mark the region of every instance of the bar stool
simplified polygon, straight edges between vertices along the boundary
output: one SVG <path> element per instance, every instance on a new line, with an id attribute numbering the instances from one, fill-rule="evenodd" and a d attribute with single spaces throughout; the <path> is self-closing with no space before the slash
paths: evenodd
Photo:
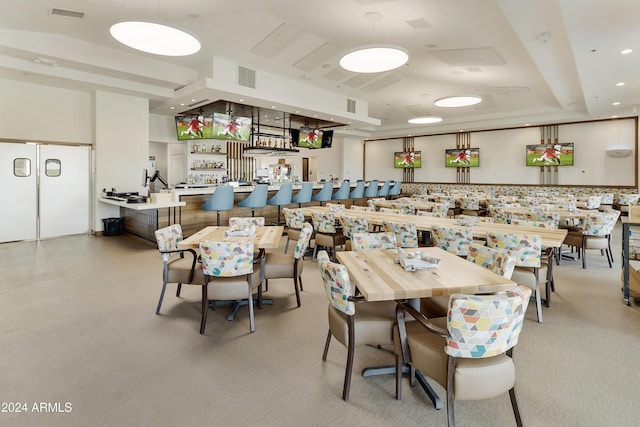
<path id="1" fill-rule="evenodd" d="M 232 186 L 228 185 L 220 185 L 216 187 L 209 200 L 201 206 L 201 210 L 212 211 L 217 211 L 217 220 L 216 225 L 220 226 L 220 212 L 226 210 L 231 210 L 234 206 L 234 191 Z"/>
<path id="2" fill-rule="evenodd" d="M 382 187 L 379 190 L 377 194 L 378 197 L 385 197 L 385 198 L 389 195 L 389 191 L 391 184 L 391 180 L 386 180 Z"/>
<path id="3" fill-rule="evenodd" d="M 278 190 L 275 195 L 268 199 L 267 202 L 268 205 L 273 205 L 278 207 L 277 225 L 281 224 L 280 218 L 281 214 L 281 206 L 291 204 L 292 194 L 292 183 L 283 183 Z"/>
<path id="4" fill-rule="evenodd" d="M 358 180 L 355 187 L 349 194 L 349 198 L 353 200 L 352 205 L 352 206 L 355 205 L 356 199 L 363 198 L 364 196 L 364 181 L 362 180 Z"/>
<path id="5" fill-rule="evenodd" d="M 344 181 L 343 181 L 339 189 L 333 194 L 332 199 L 333 200 L 345 200 L 349 198 L 350 182 L 346 180 Z"/>
<path id="6" fill-rule="evenodd" d="M 256 184 L 254 188 L 250 194 L 246 198 L 236 204 L 241 207 L 251 208 L 252 212 L 252 217 L 255 216 L 255 208 L 261 208 L 265 207 L 267 203 L 268 189 L 268 184 Z"/>
<path id="7" fill-rule="evenodd" d="M 365 189 L 363 193 L 363 197 L 366 198 L 373 198 L 378 196 L 378 180 L 371 180 L 369 184 Z"/>
<path id="8" fill-rule="evenodd" d="M 328 182 L 324 182 L 322 189 L 312 197 L 312 201 L 319 201 L 321 207 L 323 202 L 330 201 L 332 198 L 333 186 L 333 182 L 329 181 Z"/>
<path id="9" fill-rule="evenodd" d="M 308 203 L 312 201 L 313 183 L 311 182 L 304 182 L 301 188 L 291 199 L 291 203 L 298 203 L 298 207 L 301 208 L 302 203 Z"/>

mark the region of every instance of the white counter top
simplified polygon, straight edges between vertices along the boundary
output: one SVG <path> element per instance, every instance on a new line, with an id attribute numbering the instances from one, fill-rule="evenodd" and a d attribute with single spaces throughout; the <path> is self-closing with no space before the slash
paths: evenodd
<path id="1" fill-rule="evenodd" d="M 184 206 L 186 205 L 186 202 L 178 202 L 156 203 L 128 203 L 125 201 L 120 201 L 102 197 L 98 198 L 99 203 L 100 202 L 125 208 L 135 210 L 147 210 L 168 208 Z"/>
<path id="2" fill-rule="evenodd" d="M 179 196 L 202 195 L 211 194 L 214 192 L 217 186 L 206 186 L 208 187 L 196 188 L 181 188 L 172 190 L 173 194 Z M 254 190 L 255 185 L 250 185 L 248 186 L 242 186 L 234 187 L 234 193 L 249 193 Z M 282 183 L 275 183 L 268 186 L 268 191 L 277 191 L 280 187 Z M 313 185 L 313 189 L 321 189 L 325 183 L 318 182 Z M 295 191 L 301 189 L 302 183 L 293 184 L 293 190 Z M 339 188 L 342 182 L 334 182 L 334 188 Z M 350 186 L 355 188 L 356 182 L 352 182 Z"/>

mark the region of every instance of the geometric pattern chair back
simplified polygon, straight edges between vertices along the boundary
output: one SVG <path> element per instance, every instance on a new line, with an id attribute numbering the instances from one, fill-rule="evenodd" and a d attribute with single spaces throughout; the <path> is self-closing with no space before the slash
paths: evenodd
<path id="1" fill-rule="evenodd" d="M 182 230 L 180 224 L 175 224 L 155 231 L 155 235 L 159 251 L 164 252 L 173 251 L 178 249 L 178 243 L 183 240 Z M 171 257 L 172 253 L 161 253 L 161 257 L 164 262 L 168 262 Z"/>
<path id="2" fill-rule="evenodd" d="M 324 205 L 329 209 L 330 212 L 341 212 L 346 210 L 346 206 L 342 204 L 332 203 L 328 202 Z"/>
<path id="3" fill-rule="evenodd" d="M 511 219 L 510 215 L 505 212 L 503 208 L 490 206 L 492 207 L 488 207 L 489 214 L 494 220 L 496 223 L 509 224 Z"/>
<path id="4" fill-rule="evenodd" d="M 504 353 L 516 345 L 522 328 L 527 305 L 531 294 L 531 289 L 519 285 L 516 289 L 494 295 L 467 295 L 455 294 L 450 297 L 447 325 L 449 336 L 446 340 L 445 352 L 450 356 L 462 358 L 486 358 L 496 356 Z"/>
<path id="5" fill-rule="evenodd" d="M 502 251 L 478 244 L 473 243 L 469 247 L 469 253 L 466 259 L 508 279 L 510 279 L 513 273 L 516 263 L 515 258 L 506 251 Z"/>
<path id="6" fill-rule="evenodd" d="M 449 207 L 450 207 L 449 203 L 445 202 L 440 202 L 442 203 L 434 203 L 432 211 L 433 212 L 435 217 L 441 217 L 446 218 L 448 215 Z"/>
<path id="7" fill-rule="evenodd" d="M 254 244 L 252 240 L 232 242 L 222 242 L 206 240 L 199 243 L 203 270 L 204 274 L 209 276 L 224 277 L 238 276 L 245 274 L 251 274 L 253 271 L 253 254 Z"/>
<path id="8" fill-rule="evenodd" d="M 601 196 L 589 196 L 589 197 L 586 203 L 585 209 L 596 209 L 600 206 L 602 198 Z"/>
<path id="9" fill-rule="evenodd" d="M 319 250 L 317 254 L 317 260 L 319 267 L 323 263 L 329 262 L 330 260 L 329 256 L 326 250 Z M 323 280 L 324 282 L 324 272 L 320 267 L 320 273 Z"/>
<path id="10" fill-rule="evenodd" d="M 367 205 L 374 210 L 376 210 L 376 208 L 375 203 L 378 201 L 387 200 L 384 198 L 379 198 L 375 197 L 367 200 Z"/>
<path id="11" fill-rule="evenodd" d="M 589 215 L 585 218 L 583 230 L 583 235 L 596 236 L 605 236 L 611 233 L 617 221 L 618 214 L 607 213 L 605 214 L 599 214 Z"/>
<path id="12" fill-rule="evenodd" d="M 474 198 L 462 198 L 460 206 L 462 210 L 478 210 L 480 209 L 479 200 Z"/>
<path id="13" fill-rule="evenodd" d="M 299 259 L 303 257 L 309 245 L 310 241 L 313 231 L 313 227 L 308 223 L 304 223 L 299 235 L 297 243 L 294 252 L 294 258 Z"/>
<path id="14" fill-rule="evenodd" d="M 374 211 L 374 209 L 368 206 L 363 206 L 351 205 L 350 209 L 352 210 L 359 211 Z"/>
<path id="15" fill-rule="evenodd" d="M 614 198 L 614 193 L 603 193 L 601 196 L 601 204 L 609 205 L 613 204 Z"/>
<path id="16" fill-rule="evenodd" d="M 534 210 L 527 210 L 524 214 L 524 219 L 532 221 L 550 221 L 555 223 L 556 227 L 551 228 L 557 228 L 560 221 L 560 212 L 549 212 Z"/>
<path id="17" fill-rule="evenodd" d="M 392 204 L 392 208 L 402 210 L 400 211 L 404 214 L 408 214 L 415 215 L 416 211 L 415 207 L 413 203 L 407 199 L 407 200 L 398 199 L 393 203 Z"/>
<path id="18" fill-rule="evenodd" d="M 352 245 L 351 243 L 352 250 L 356 251 L 360 250 L 383 249 L 395 249 L 397 246 L 396 237 L 395 233 L 389 232 L 372 233 L 364 232 L 359 233 L 354 233 L 351 239 Z"/>
<path id="19" fill-rule="evenodd" d="M 297 209 L 283 208 L 283 212 L 285 219 L 286 224 L 288 228 L 293 229 L 301 229 L 305 223 L 304 211 L 301 209 Z"/>
<path id="20" fill-rule="evenodd" d="M 539 220 L 517 219 L 512 219 L 511 224 L 514 225 L 518 225 L 528 227 L 533 227 L 553 229 L 558 229 L 558 223 L 554 221 L 550 220 Z"/>
<path id="21" fill-rule="evenodd" d="M 365 217 L 361 217 L 341 215 L 340 222 L 342 225 L 343 230 L 343 234 L 346 238 L 351 239 L 353 234 L 356 233 L 368 232 L 369 230 L 368 219 Z"/>
<path id="22" fill-rule="evenodd" d="M 470 227 L 450 227 L 436 226 L 432 226 L 431 234 L 436 246 L 446 251 L 459 256 L 467 256 L 469 253 L 469 248 L 473 241 L 473 235 Z"/>
<path id="23" fill-rule="evenodd" d="M 336 233 L 335 220 L 335 216 L 333 212 L 312 212 L 312 218 L 313 226 L 316 232 L 325 233 Z"/>
<path id="24" fill-rule="evenodd" d="M 414 248 L 418 247 L 418 243 L 417 228 L 415 224 L 384 220 L 383 222 L 385 231 L 394 233 L 395 234 L 398 247 L 407 248 Z"/>
<path id="25" fill-rule="evenodd" d="M 229 226 L 234 226 L 234 225 L 246 228 L 250 227 L 251 225 L 260 226 L 265 226 L 265 217 L 230 217 L 229 220 Z"/>
<path id="26" fill-rule="evenodd" d="M 403 209 L 391 208 L 380 207 L 378 210 L 379 212 L 393 214 L 405 214 L 405 212 Z"/>
<path id="27" fill-rule="evenodd" d="M 618 203 L 621 205 L 630 205 L 635 204 L 637 203 L 640 196 L 640 195 L 636 194 L 620 193 L 622 194 L 618 194 Z"/>
<path id="28" fill-rule="evenodd" d="M 347 268 L 343 265 L 329 261 L 327 256 L 322 256 L 318 253 L 319 266 L 323 280 L 326 293 L 330 303 L 334 308 L 350 316 L 355 315 L 355 306 L 354 302 L 349 300 L 352 295 L 352 289 Z"/>
<path id="29" fill-rule="evenodd" d="M 541 258 L 542 240 L 540 236 L 532 234 L 528 235 L 516 235 L 489 231 L 487 234 L 487 246 L 496 249 L 505 250 L 516 259 L 516 266 L 525 267 L 540 267 L 541 263 Z"/>

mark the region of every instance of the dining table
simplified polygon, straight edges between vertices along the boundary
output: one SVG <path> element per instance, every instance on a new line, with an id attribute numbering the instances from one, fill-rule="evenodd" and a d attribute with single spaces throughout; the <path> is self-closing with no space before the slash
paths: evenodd
<path id="1" fill-rule="evenodd" d="M 350 279 L 357 289 L 364 297 L 366 301 L 408 301 L 419 311 L 420 298 L 455 294 L 459 293 L 466 294 L 491 293 L 511 290 L 517 288 L 517 283 L 480 266 L 437 247 L 424 247 L 411 250 L 404 249 L 406 256 L 419 252 L 423 259 L 437 260 L 436 267 L 413 271 L 406 271 L 396 260 L 399 251 L 391 249 L 378 249 L 358 251 L 336 251 L 337 260 L 347 268 Z M 416 371 L 417 379 L 437 409 L 442 408 L 442 401 L 423 375 Z M 362 372 L 363 377 L 396 373 L 395 365 L 364 368 Z M 408 367 L 403 367 L 403 373 L 408 373 Z"/>
<path id="2" fill-rule="evenodd" d="M 416 199 L 409 200 L 413 206 L 415 210 L 430 211 L 433 209 L 435 203 Z M 404 203 L 400 200 L 378 200 L 374 202 L 375 208 L 393 208 Z"/>
<path id="3" fill-rule="evenodd" d="M 345 210 L 334 212 L 336 219 L 344 215 L 366 217 L 369 223 L 373 225 L 383 225 L 385 220 L 414 224 L 419 231 L 431 231 L 433 226 L 456 227 L 464 226 L 459 219 L 412 215 L 408 214 L 400 214 L 381 212 Z M 498 223 L 479 222 L 469 226 L 474 238 L 482 239 L 486 237 L 487 232 L 491 231 L 517 235 L 526 234 L 535 234 L 541 236 L 543 246 L 560 249 L 568 232 L 566 229 L 554 229 Z M 328 212 L 331 210 L 324 206 L 302 207 L 305 216 L 310 217 L 312 212 Z"/>
<path id="4" fill-rule="evenodd" d="M 568 220 L 575 220 L 573 219 L 581 220 L 585 219 L 589 215 L 595 213 L 599 213 L 599 210 L 593 210 L 562 208 L 549 208 L 543 210 L 535 211 L 541 213 L 555 213 L 559 214 L 561 219 Z M 504 212 L 512 215 L 522 215 L 533 210 L 529 207 L 507 207 L 502 208 Z"/>

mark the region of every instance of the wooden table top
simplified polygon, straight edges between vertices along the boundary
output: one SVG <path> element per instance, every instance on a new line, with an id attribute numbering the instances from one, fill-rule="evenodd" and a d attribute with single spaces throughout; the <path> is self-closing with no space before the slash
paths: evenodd
<path id="1" fill-rule="evenodd" d="M 227 242 L 240 241 L 253 239 L 255 246 L 260 249 L 277 248 L 281 239 L 284 230 L 284 226 L 260 226 L 256 227 L 256 233 L 252 236 L 225 236 L 224 233 L 229 227 L 208 226 L 177 244 L 179 249 L 199 249 L 199 243 L 204 240 L 209 240 Z"/>
<path id="2" fill-rule="evenodd" d="M 535 234 L 541 237 L 543 246 L 557 248 L 561 247 L 568 232 L 566 229 L 549 229 L 537 227 L 529 227 L 516 225 L 496 223 L 479 222 L 470 227 L 475 238 L 485 238 L 488 231 L 494 231 L 511 234 Z M 430 231 L 434 225 L 449 227 L 460 227 L 456 223 L 457 219 L 447 218 L 440 218 L 423 216 L 364 211 L 356 211 L 347 210 L 335 213 L 337 219 L 342 215 L 366 217 L 370 224 L 377 224 L 381 225 L 385 219 L 393 221 L 415 224 L 418 230 L 426 231 Z M 303 208 L 304 215 L 310 217 L 312 211 L 323 211 L 327 212 L 329 208 L 316 206 L 312 207 Z"/>
<path id="3" fill-rule="evenodd" d="M 441 259 L 437 268 L 410 272 L 405 271 L 399 264 L 394 263 L 397 254 L 395 250 L 384 250 L 380 249 L 359 251 L 339 251 L 335 253 L 339 262 L 347 267 L 351 279 L 360 291 L 368 301 L 401 300 L 453 294 L 457 293 L 472 294 L 484 292 L 496 292 L 514 289 L 518 284 L 476 264 L 436 247 L 427 247 L 414 250 L 404 249 L 408 254 L 418 250 L 424 252 L 425 256 L 434 257 Z"/>
<path id="4" fill-rule="evenodd" d="M 413 200 L 410 200 L 416 210 L 424 210 L 428 211 L 433 210 L 434 202 L 430 202 L 424 201 L 417 199 Z M 376 207 L 392 208 L 396 205 L 403 203 L 398 201 L 392 200 L 379 200 L 374 203 Z"/>

